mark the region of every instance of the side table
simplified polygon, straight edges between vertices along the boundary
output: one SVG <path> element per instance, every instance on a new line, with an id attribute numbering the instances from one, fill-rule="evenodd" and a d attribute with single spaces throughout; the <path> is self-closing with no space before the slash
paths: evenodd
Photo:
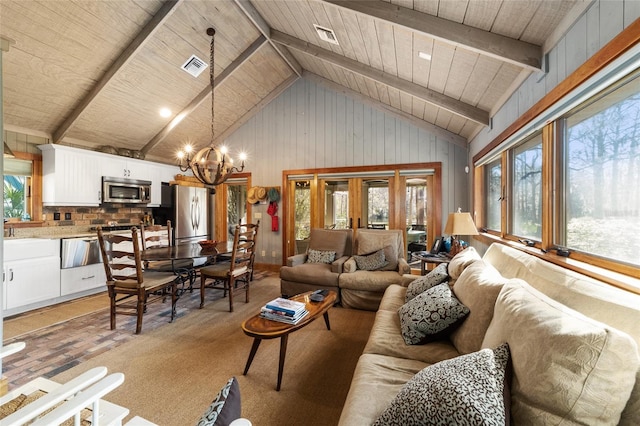
<path id="1" fill-rule="evenodd" d="M 421 262 L 421 275 L 426 275 L 427 271 L 426 266 L 428 264 L 435 264 L 448 263 L 451 259 L 445 254 L 439 254 L 435 255 L 431 254 L 415 254 L 414 252 L 413 256 Z"/>

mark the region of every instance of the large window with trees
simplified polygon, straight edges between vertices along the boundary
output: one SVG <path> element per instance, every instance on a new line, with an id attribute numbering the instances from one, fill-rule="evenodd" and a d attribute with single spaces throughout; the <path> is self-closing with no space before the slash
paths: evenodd
<path id="1" fill-rule="evenodd" d="M 562 204 L 559 211 L 565 214 L 557 237 L 557 243 L 572 249 L 640 266 L 640 205 L 640 71 L 613 86 L 566 115 L 560 136 L 564 154 L 563 171 Z"/>

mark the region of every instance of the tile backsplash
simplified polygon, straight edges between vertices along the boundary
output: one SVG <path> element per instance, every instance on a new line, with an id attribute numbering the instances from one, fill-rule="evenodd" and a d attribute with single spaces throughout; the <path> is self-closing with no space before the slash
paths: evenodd
<path id="1" fill-rule="evenodd" d="M 114 204 L 113 206 L 107 207 L 43 207 L 44 222 L 43 226 L 82 226 L 93 227 L 99 225 L 105 225 L 111 222 L 116 222 L 122 224 L 138 223 L 142 220 L 145 213 L 151 213 L 150 208 L 140 206 L 132 207 Z M 55 220 L 58 216 L 59 212 L 59 220 Z"/>

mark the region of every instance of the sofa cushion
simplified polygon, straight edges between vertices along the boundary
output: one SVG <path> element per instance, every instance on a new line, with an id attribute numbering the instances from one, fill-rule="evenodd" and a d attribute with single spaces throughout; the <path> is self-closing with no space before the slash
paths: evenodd
<path id="1" fill-rule="evenodd" d="M 505 379 L 509 356 L 508 344 L 502 344 L 493 350 L 486 349 L 432 365 L 422 370 L 406 383 L 390 405 L 375 422 L 373 426 L 394 425 L 402 426 L 409 425 L 442 425 L 447 424 L 492 425 L 501 426 L 509 423 L 508 410 L 508 401 L 505 402 Z"/>
<path id="2" fill-rule="evenodd" d="M 322 286 L 330 286 L 337 287 L 339 274 L 332 272 L 331 264 L 317 263 L 304 263 L 304 264 L 292 267 L 284 266 L 280 268 L 280 276 L 281 280 L 304 283 L 315 284 Z"/>
<path id="3" fill-rule="evenodd" d="M 440 340 L 431 342 L 421 345 L 407 345 L 402 337 L 400 321 L 399 315 L 395 312 L 384 310 L 378 310 L 366 345 L 364 349 L 363 353 L 372 353 L 401 358 L 418 360 L 429 364 L 433 364 L 441 361 L 459 356 L 460 354 L 449 340 Z M 387 299 L 387 292 L 384 299 Z"/>
<path id="4" fill-rule="evenodd" d="M 481 349 L 483 340 L 492 318 L 496 299 L 503 286 L 508 280 L 500 275 L 498 271 L 490 265 L 481 260 L 468 266 L 456 281 L 452 290 L 459 301 L 469 308 L 470 312 L 467 319 L 450 335 L 450 339 L 459 352 L 463 354 L 471 353 Z"/>
<path id="5" fill-rule="evenodd" d="M 617 424 L 634 385 L 636 372 L 640 363 L 635 342 L 626 334 L 589 318 L 549 298 L 520 279 L 514 278 L 504 285 L 497 299 L 493 318 L 482 343 L 483 347 L 492 347 L 505 341 L 509 344 L 513 363 L 512 404 L 512 416 L 515 424 L 527 423 L 534 419 L 540 424 L 584 424 L 613 425 Z"/>
<path id="6" fill-rule="evenodd" d="M 307 263 L 322 263 L 329 264 L 333 263 L 336 257 L 336 251 L 308 249 Z"/>
<path id="7" fill-rule="evenodd" d="M 396 271 L 398 267 L 398 258 L 401 257 L 399 250 L 399 241 L 402 237 L 400 230 L 358 230 L 356 237 L 356 255 L 363 255 L 371 253 L 384 248 L 385 259 L 389 262 L 387 266 L 383 267 L 382 270 Z"/>
<path id="8" fill-rule="evenodd" d="M 339 422 L 339 426 L 371 425 L 392 401 L 405 383 L 411 379 L 415 374 L 429 365 L 419 361 L 392 357 L 374 354 L 363 354 L 359 358 Z"/>
<path id="9" fill-rule="evenodd" d="M 381 249 L 376 252 L 364 255 L 354 255 L 353 257 L 356 263 L 358 270 L 362 270 L 371 271 L 379 270 L 383 268 L 388 265 L 388 261 L 385 260 L 385 256 L 384 249 Z"/>
<path id="10" fill-rule="evenodd" d="M 449 334 L 469 314 L 469 309 L 461 303 L 453 294 L 447 283 L 443 283 L 425 291 L 408 302 L 399 309 L 398 313 L 400 317 L 402 336 L 407 344 L 419 344 L 440 339 Z"/>
<path id="11" fill-rule="evenodd" d="M 196 426 L 228 426 L 235 420 L 241 417 L 241 399 L 239 386 L 235 377 L 232 377 L 227 383 L 219 392 L 198 422 Z"/>
<path id="12" fill-rule="evenodd" d="M 476 261 L 481 259 L 480 255 L 477 252 L 474 247 L 467 247 L 467 248 L 455 255 L 451 260 L 448 265 L 448 274 L 452 280 L 457 280 L 467 266 Z"/>
<path id="13" fill-rule="evenodd" d="M 442 263 L 425 275 L 411 282 L 408 287 L 405 298 L 405 302 L 407 302 L 415 297 L 419 294 L 447 280 L 448 279 L 447 268 L 447 263 Z"/>
<path id="14" fill-rule="evenodd" d="M 312 228 L 310 234 L 309 245 L 308 250 L 331 251 L 335 251 L 336 253 L 335 258 L 340 258 L 346 254 L 349 255 L 351 250 L 347 246 L 349 239 L 349 230 L 330 230 L 318 228 Z"/>

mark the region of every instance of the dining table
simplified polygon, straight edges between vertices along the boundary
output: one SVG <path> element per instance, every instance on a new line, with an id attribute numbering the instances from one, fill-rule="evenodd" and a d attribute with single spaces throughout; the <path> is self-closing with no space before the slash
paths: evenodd
<path id="1" fill-rule="evenodd" d="M 227 255 L 233 252 L 233 241 L 222 241 L 203 247 L 197 242 L 172 245 L 173 246 L 153 247 L 147 248 L 141 252 L 141 260 L 150 262 L 161 261 L 169 261 L 173 262 L 182 260 L 206 258 L 206 264 L 216 263 L 221 255 Z M 197 267 L 177 267 L 172 270 L 176 277 L 176 281 L 178 285 L 175 286 L 176 295 L 176 299 L 180 297 L 185 291 L 192 291 L 197 275 Z M 172 320 L 175 315 L 175 303 L 172 314 Z"/>

